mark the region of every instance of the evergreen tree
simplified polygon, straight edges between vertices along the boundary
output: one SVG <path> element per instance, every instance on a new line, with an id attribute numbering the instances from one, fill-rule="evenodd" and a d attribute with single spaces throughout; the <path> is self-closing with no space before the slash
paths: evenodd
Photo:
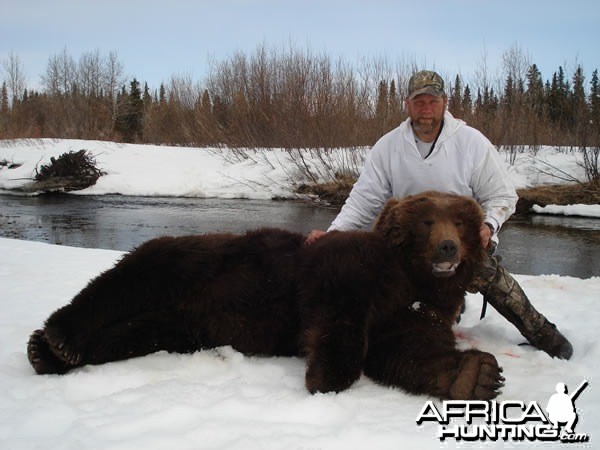
<path id="1" fill-rule="evenodd" d="M 4 115 L 8 113 L 9 109 L 8 92 L 6 84 L 6 82 L 3 82 L 1 90 L 0 108 L 0 112 Z"/>
<path id="2" fill-rule="evenodd" d="M 477 95 L 475 103 L 475 113 L 481 112 L 483 109 L 483 99 L 482 95 L 481 90 L 482 89 L 478 88 Z"/>
<path id="3" fill-rule="evenodd" d="M 8 88 L 7 90 L 6 82 L 3 82 L 1 90 L 0 105 L 0 132 L 6 131 L 8 129 L 9 113 Z"/>
<path id="4" fill-rule="evenodd" d="M 591 115 L 591 119 L 596 130 L 600 134 L 600 83 L 598 75 L 598 68 L 592 74 L 590 91 L 589 98 L 589 102 Z"/>
<path id="5" fill-rule="evenodd" d="M 464 117 L 468 117 L 472 114 L 473 110 L 473 106 L 472 101 L 470 88 L 468 84 L 467 84 L 464 89 L 464 93 L 462 98 L 461 107 L 463 114 Z"/>
<path id="6" fill-rule="evenodd" d="M 547 95 L 548 112 L 550 120 L 556 123 L 560 123 L 562 116 L 562 104 L 560 83 L 558 74 L 555 71 L 553 74 L 551 83 L 548 90 Z"/>
<path id="7" fill-rule="evenodd" d="M 166 90 L 164 84 L 165 83 L 161 83 L 159 91 L 159 103 L 162 105 L 166 104 Z"/>
<path id="8" fill-rule="evenodd" d="M 134 142 L 140 138 L 143 126 L 144 104 L 139 82 L 134 78 L 130 83 L 130 92 L 127 94 L 124 86 L 121 93 L 118 108 L 115 129 L 122 135 L 124 142 Z"/>
<path id="9" fill-rule="evenodd" d="M 489 92 L 486 88 L 484 91 L 484 107 L 486 112 L 494 114 L 499 108 L 500 101 L 495 92 L 493 87 L 489 88 Z"/>
<path id="10" fill-rule="evenodd" d="M 544 87 L 541 74 L 536 64 L 533 64 L 529 69 L 527 73 L 527 85 L 525 93 L 525 104 L 528 109 L 535 112 L 536 116 L 541 117 L 543 114 L 544 106 Z"/>
<path id="11" fill-rule="evenodd" d="M 462 117 L 463 113 L 462 108 L 462 97 L 463 99 L 462 90 L 462 83 L 459 75 L 457 73 L 454 84 L 452 87 L 452 91 L 451 95 L 449 99 L 448 108 L 451 113 L 457 117 Z"/>
<path id="12" fill-rule="evenodd" d="M 380 80 L 378 87 L 378 92 L 377 101 L 375 107 L 375 120 L 378 134 L 380 135 L 384 134 L 386 130 L 385 125 L 388 114 L 389 100 L 388 89 L 388 85 L 386 80 Z"/>
<path id="13" fill-rule="evenodd" d="M 574 117 L 579 116 L 586 111 L 587 107 L 584 89 L 585 78 L 584 76 L 582 67 L 578 66 L 573 76 L 573 88 L 571 100 L 571 108 L 572 106 Z"/>
<path id="14" fill-rule="evenodd" d="M 388 118 L 389 116 L 389 121 L 393 126 L 401 121 L 401 105 L 400 98 L 397 92 L 396 88 L 396 84 L 393 78 L 390 83 L 389 94 L 389 111 Z"/>
<path id="15" fill-rule="evenodd" d="M 513 109 L 515 98 L 515 90 L 514 81 L 511 75 L 509 74 L 505 82 L 503 100 L 503 104 L 507 111 L 511 111 Z"/>
<path id="16" fill-rule="evenodd" d="M 147 111 L 152 105 L 153 101 L 152 96 L 149 90 L 149 88 L 147 82 L 145 82 L 142 100 L 143 100 L 144 110 Z"/>

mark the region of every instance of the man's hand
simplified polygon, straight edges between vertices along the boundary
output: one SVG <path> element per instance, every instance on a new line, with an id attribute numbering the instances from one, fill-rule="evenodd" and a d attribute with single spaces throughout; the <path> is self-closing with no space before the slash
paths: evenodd
<path id="1" fill-rule="evenodd" d="M 486 249 L 492 236 L 492 231 L 490 227 L 485 222 L 481 227 L 480 231 L 480 235 L 483 247 Z"/>
<path id="2" fill-rule="evenodd" d="M 312 230 L 305 241 L 305 245 L 311 245 L 316 242 L 316 241 L 327 233 L 326 231 L 318 230 Z"/>

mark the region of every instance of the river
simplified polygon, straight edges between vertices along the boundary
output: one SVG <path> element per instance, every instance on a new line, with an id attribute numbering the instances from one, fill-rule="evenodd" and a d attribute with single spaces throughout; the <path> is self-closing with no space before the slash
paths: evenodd
<path id="1" fill-rule="evenodd" d="M 28 197 L 24 196 L 0 195 L 0 236 L 79 247 L 128 250 L 146 240 L 162 235 L 180 235 L 213 232 L 238 232 L 261 227 L 280 227 L 304 233 L 314 229 L 326 229 L 338 212 L 337 208 L 326 208 L 302 202 L 279 201 L 109 196 L 49 195 Z M 584 278 L 600 275 L 600 219 L 528 215 L 508 221 L 501 231 L 498 253 L 502 255 L 505 267 L 513 273 L 533 275 L 554 274 Z"/>

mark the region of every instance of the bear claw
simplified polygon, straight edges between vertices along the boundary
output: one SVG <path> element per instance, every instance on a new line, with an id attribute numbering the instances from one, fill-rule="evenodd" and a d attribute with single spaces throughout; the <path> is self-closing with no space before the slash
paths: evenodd
<path id="1" fill-rule="evenodd" d="M 64 335 L 54 327 L 46 326 L 45 335 L 51 351 L 54 353 L 57 358 L 70 365 L 74 366 L 80 363 L 83 356 L 72 346 L 66 343 L 66 339 Z"/>

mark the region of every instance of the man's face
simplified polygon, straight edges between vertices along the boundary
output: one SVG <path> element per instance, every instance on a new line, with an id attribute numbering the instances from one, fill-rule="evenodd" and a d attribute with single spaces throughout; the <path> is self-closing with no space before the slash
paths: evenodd
<path id="1" fill-rule="evenodd" d="M 406 99 L 407 110 L 411 119 L 413 127 L 418 131 L 425 134 L 436 132 L 443 118 L 447 102 L 447 97 L 439 97 L 428 94 L 421 94 L 411 99 Z"/>

